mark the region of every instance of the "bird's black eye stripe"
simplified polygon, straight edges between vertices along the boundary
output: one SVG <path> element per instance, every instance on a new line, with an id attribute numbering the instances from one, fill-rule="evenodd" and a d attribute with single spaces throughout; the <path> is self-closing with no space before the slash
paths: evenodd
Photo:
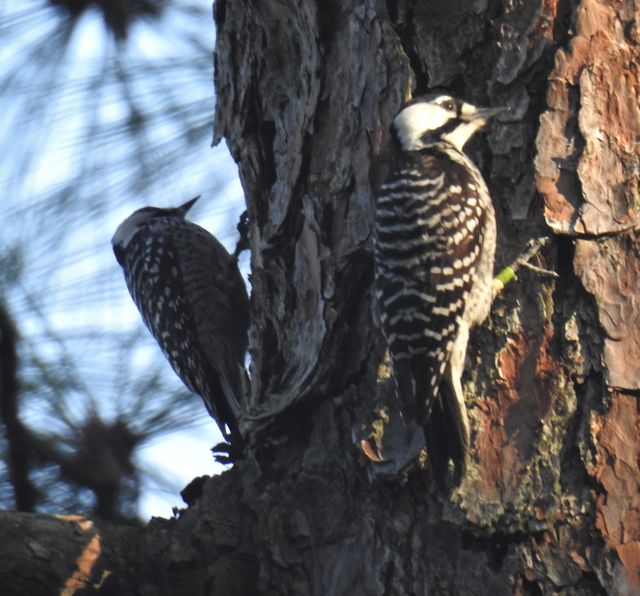
<path id="1" fill-rule="evenodd" d="M 449 119 L 444 125 L 437 129 L 433 131 L 428 131 L 421 137 L 421 141 L 426 144 L 432 142 L 436 139 L 440 138 L 444 135 L 452 132 L 458 127 L 460 123 L 457 119 Z"/>

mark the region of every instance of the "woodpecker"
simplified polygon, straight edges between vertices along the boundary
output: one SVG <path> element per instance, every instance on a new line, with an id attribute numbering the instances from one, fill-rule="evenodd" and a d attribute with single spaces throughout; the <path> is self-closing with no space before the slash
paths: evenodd
<path id="1" fill-rule="evenodd" d="M 196 201 L 197 197 L 176 208 L 145 207 L 136 211 L 119 225 L 111 241 L 117 261 L 122 267 L 128 289 L 146 324 L 174 370 L 188 388 L 202 397 L 209 413 L 216 421 L 225 439 L 230 442 L 234 452 L 241 448 L 242 440 L 238 427 L 241 410 L 240 405 L 246 382 L 244 362 L 248 342 L 249 304 L 246 288 L 234 257 L 230 255 L 218 240 L 203 228 L 185 219 L 186 214 Z"/>
<path id="2" fill-rule="evenodd" d="M 461 383 L 470 328 L 484 321 L 490 312 L 496 235 L 495 213 L 490 195 L 480 172 L 463 150 L 467 141 L 502 109 L 480 108 L 443 94 L 433 94 L 415 98 L 403 106 L 392 122 L 391 133 L 397 149 L 395 163 L 377 198 L 375 218 L 374 251 L 376 278 L 376 297 L 383 333 L 387 343 L 404 421 L 408 424 L 416 421 L 423 426 L 430 467 L 438 480 L 445 479 L 450 459 L 454 462 L 456 481 L 460 480 L 464 472 L 469 448 L 469 425 Z"/>

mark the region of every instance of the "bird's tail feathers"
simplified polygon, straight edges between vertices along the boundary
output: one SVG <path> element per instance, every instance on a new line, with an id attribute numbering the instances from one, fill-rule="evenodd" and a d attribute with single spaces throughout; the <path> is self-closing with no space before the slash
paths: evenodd
<path id="1" fill-rule="evenodd" d="M 235 391 L 225 373 L 221 371 L 218 373 L 219 379 L 219 383 L 230 412 L 235 420 L 238 420 L 240 412 L 240 407 L 238 399 L 235 394 Z"/>
<path id="2" fill-rule="evenodd" d="M 409 425 L 413 423 L 425 424 L 428 420 L 433 403 L 436 398 L 426 381 L 433 375 L 426 363 L 424 354 L 410 359 L 399 359 L 394 362 L 394 373 L 398 395 L 400 399 L 402 418 L 405 424 Z"/>
<path id="3" fill-rule="evenodd" d="M 219 372 L 218 376 L 218 385 L 223 397 L 226 406 L 223 411 L 216 412 L 214 416 L 217 419 L 222 432 L 225 439 L 238 449 L 241 449 L 244 444 L 244 440 L 240 431 L 239 425 L 242 414 L 242 410 L 241 403 L 244 403 L 244 395 L 237 395 L 238 392 L 244 391 L 246 384 L 246 372 L 238 370 L 238 382 L 232 383 L 226 374 Z"/>
<path id="4" fill-rule="evenodd" d="M 464 403 L 459 403 L 454 391 L 447 382 L 441 382 L 439 396 L 434 402 L 429 418 L 424 426 L 425 434 L 425 442 L 430 463 L 434 475 L 439 482 L 443 484 L 447 473 L 449 459 L 453 462 L 455 470 L 455 484 L 459 483 L 465 473 L 469 449 L 469 423 Z"/>
<path id="5" fill-rule="evenodd" d="M 416 407 L 416 386 L 411 365 L 411 361 L 407 359 L 394 361 L 394 375 L 397 389 L 397 393 L 400 400 L 400 404 L 402 419 L 405 425 L 410 425 L 416 421 L 418 414 Z"/>

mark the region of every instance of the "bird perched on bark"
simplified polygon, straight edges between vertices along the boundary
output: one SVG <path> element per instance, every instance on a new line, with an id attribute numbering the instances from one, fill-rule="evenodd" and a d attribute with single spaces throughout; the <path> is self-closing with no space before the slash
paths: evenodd
<path id="1" fill-rule="evenodd" d="M 495 212 L 486 184 L 476 166 L 462 150 L 466 142 L 502 109 L 479 108 L 443 93 L 414 98 L 403 107 L 393 121 L 391 131 L 397 147 L 397 159 L 377 198 L 375 220 L 375 246 L 376 294 L 383 331 L 387 342 L 404 420 L 408 422 L 417 421 L 423 426 L 430 464 L 437 478 L 443 479 L 452 459 L 458 481 L 464 472 L 469 446 L 469 425 L 461 383 L 470 328 L 484 321 L 490 312 L 496 233 Z"/>
<path id="2" fill-rule="evenodd" d="M 203 228 L 185 219 L 186 214 L 196 201 L 197 197 L 176 208 L 145 207 L 136 211 L 121 223 L 112 239 L 114 253 L 123 270 L 128 289 L 146 324 L 174 370 L 189 389 L 202 397 L 209 413 L 217 422 L 225 439 L 230 442 L 236 456 L 243 443 L 238 424 L 242 410 L 242 400 L 246 390 L 246 377 L 244 362 L 248 342 L 249 304 L 246 288 L 234 256 L 230 255 L 218 240 Z"/>

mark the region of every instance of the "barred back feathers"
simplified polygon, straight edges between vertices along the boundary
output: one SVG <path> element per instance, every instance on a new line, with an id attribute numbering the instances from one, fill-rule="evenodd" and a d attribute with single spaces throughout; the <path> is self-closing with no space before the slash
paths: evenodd
<path id="1" fill-rule="evenodd" d="M 392 133 L 399 147 L 397 160 L 377 199 L 375 230 L 376 295 L 383 331 L 388 345 L 404 419 L 408 422 L 416 420 L 423 425 L 429 460 L 435 475 L 441 480 L 446 474 L 449 459 L 453 460 L 458 480 L 464 471 L 469 445 L 469 425 L 461 385 L 469 329 L 487 318 L 490 309 L 496 234 L 495 213 L 485 182 L 475 165 L 462 151 L 464 143 L 500 110 L 479 108 L 445 95 L 430 95 L 412 100 L 399 113 L 392 123 Z"/>
<path id="2" fill-rule="evenodd" d="M 174 370 L 189 389 L 202 397 L 209 413 L 217 422 L 225 438 L 238 448 L 242 442 L 238 427 L 242 399 L 246 383 L 244 360 L 248 344 L 249 302 L 245 285 L 234 257 L 230 255 L 217 239 L 204 229 L 186 220 L 185 215 L 197 198 L 175 209 L 146 207 L 135 212 L 120 225 L 112 239 L 114 253 L 123 270 L 128 289 L 147 326 Z"/>

